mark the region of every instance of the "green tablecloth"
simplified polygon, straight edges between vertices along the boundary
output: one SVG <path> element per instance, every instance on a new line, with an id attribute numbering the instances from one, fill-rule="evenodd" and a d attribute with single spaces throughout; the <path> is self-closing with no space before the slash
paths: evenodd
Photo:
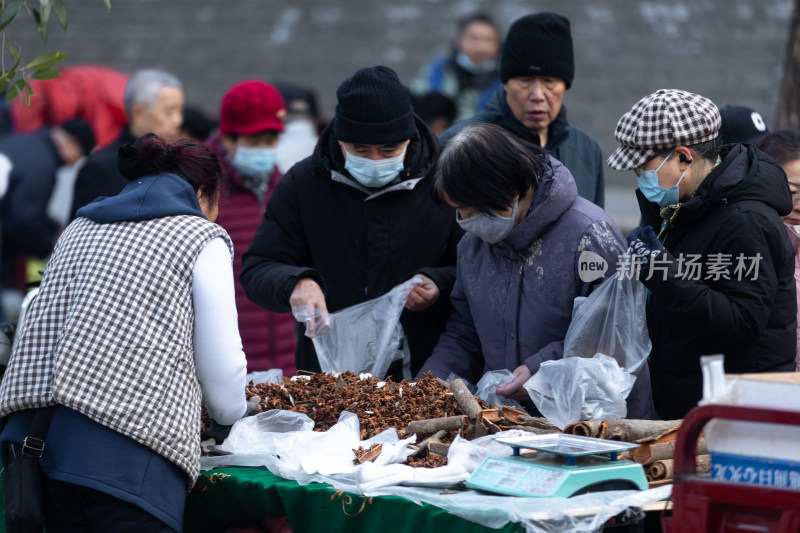
<path id="1" fill-rule="evenodd" d="M 266 515 L 278 516 L 287 515 L 293 533 L 315 532 L 370 533 L 381 531 L 425 533 L 446 531 L 515 533 L 524 531 L 520 524 L 507 524 L 503 529 L 491 529 L 450 514 L 444 510 L 428 504 L 420 505 L 400 497 L 386 496 L 368 498 L 336 490 L 324 484 L 314 483 L 304 486 L 277 476 L 266 470 L 246 467 L 233 467 L 201 472 L 196 485 L 188 497 L 185 515 L 185 531 L 198 533 L 219 530 L 223 526 L 237 520 L 256 519 Z"/>

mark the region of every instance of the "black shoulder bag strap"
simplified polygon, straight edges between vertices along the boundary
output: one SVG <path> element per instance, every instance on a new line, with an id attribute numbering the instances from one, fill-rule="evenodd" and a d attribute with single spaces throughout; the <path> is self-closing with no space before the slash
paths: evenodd
<path id="1" fill-rule="evenodd" d="M 4 480 L 4 500 L 7 533 L 42 533 L 44 521 L 44 500 L 39 460 L 43 455 L 45 447 L 45 438 L 56 406 L 50 406 L 36 410 L 29 433 L 22 446 L 15 444 L 10 445 L 6 455 L 7 461 Z"/>

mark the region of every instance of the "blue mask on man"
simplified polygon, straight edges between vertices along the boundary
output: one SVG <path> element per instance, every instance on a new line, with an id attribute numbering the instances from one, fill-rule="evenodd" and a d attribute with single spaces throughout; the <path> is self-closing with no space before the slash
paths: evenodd
<path id="1" fill-rule="evenodd" d="M 648 200 L 661 206 L 673 205 L 679 203 L 679 185 L 688 170 L 688 167 L 683 173 L 676 184 L 672 187 L 668 189 L 661 187 L 659 183 L 658 172 L 672 155 L 672 151 L 655 170 L 645 170 L 637 171 L 637 186 Z"/>
<path id="2" fill-rule="evenodd" d="M 404 160 L 406 151 L 405 147 L 403 151 L 399 156 L 384 159 L 376 160 L 357 156 L 350 153 L 345 150 L 345 169 L 349 172 L 351 176 L 365 187 L 374 188 L 382 187 L 392 181 L 404 168 Z"/>

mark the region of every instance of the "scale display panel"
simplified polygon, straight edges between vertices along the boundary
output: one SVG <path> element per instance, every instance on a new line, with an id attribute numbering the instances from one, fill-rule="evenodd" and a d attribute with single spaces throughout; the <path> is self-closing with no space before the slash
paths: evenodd
<path id="1" fill-rule="evenodd" d="M 636 463 L 616 460 L 618 452 L 637 447 L 637 444 L 569 435 L 541 435 L 496 439 L 501 443 L 511 446 L 514 450 L 513 456 L 487 458 L 466 482 L 468 487 L 499 493 L 527 497 L 569 497 L 578 493 L 600 490 L 647 489 L 647 483 L 643 467 Z M 536 451 L 519 454 L 524 449 Z"/>

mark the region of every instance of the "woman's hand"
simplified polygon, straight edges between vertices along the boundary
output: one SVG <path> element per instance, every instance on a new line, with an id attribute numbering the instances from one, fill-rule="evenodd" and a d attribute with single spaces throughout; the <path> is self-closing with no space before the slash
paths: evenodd
<path id="1" fill-rule="evenodd" d="M 496 388 L 496 394 L 497 394 L 506 398 L 518 400 L 530 400 L 530 397 L 526 389 L 522 386 L 531 378 L 532 374 L 527 365 L 521 365 L 514 370 L 513 373 L 514 379 L 510 382 Z"/>
<path id="2" fill-rule="evenodd" d="M 299 312 L 305 316 L 304 323 L 309 337 L 312 338 L 322 329 L 329 326 L 329 317 L 326 304 L 325 297 L 318 283 L 310 278 L 302 278 L 296 283 L 290 298 L 290 305 L 296 318 Z"/>
<path id="3" fill-rule="evenodd" d="M 422 311 L 435 304 L 439 296 L 439 290 L 436 284 L 429 278 L 418 273 L 415 277 L 422 279 L 423 283 L 415 287 L 408 296 L 405 307 L 411 311 Z"/>

